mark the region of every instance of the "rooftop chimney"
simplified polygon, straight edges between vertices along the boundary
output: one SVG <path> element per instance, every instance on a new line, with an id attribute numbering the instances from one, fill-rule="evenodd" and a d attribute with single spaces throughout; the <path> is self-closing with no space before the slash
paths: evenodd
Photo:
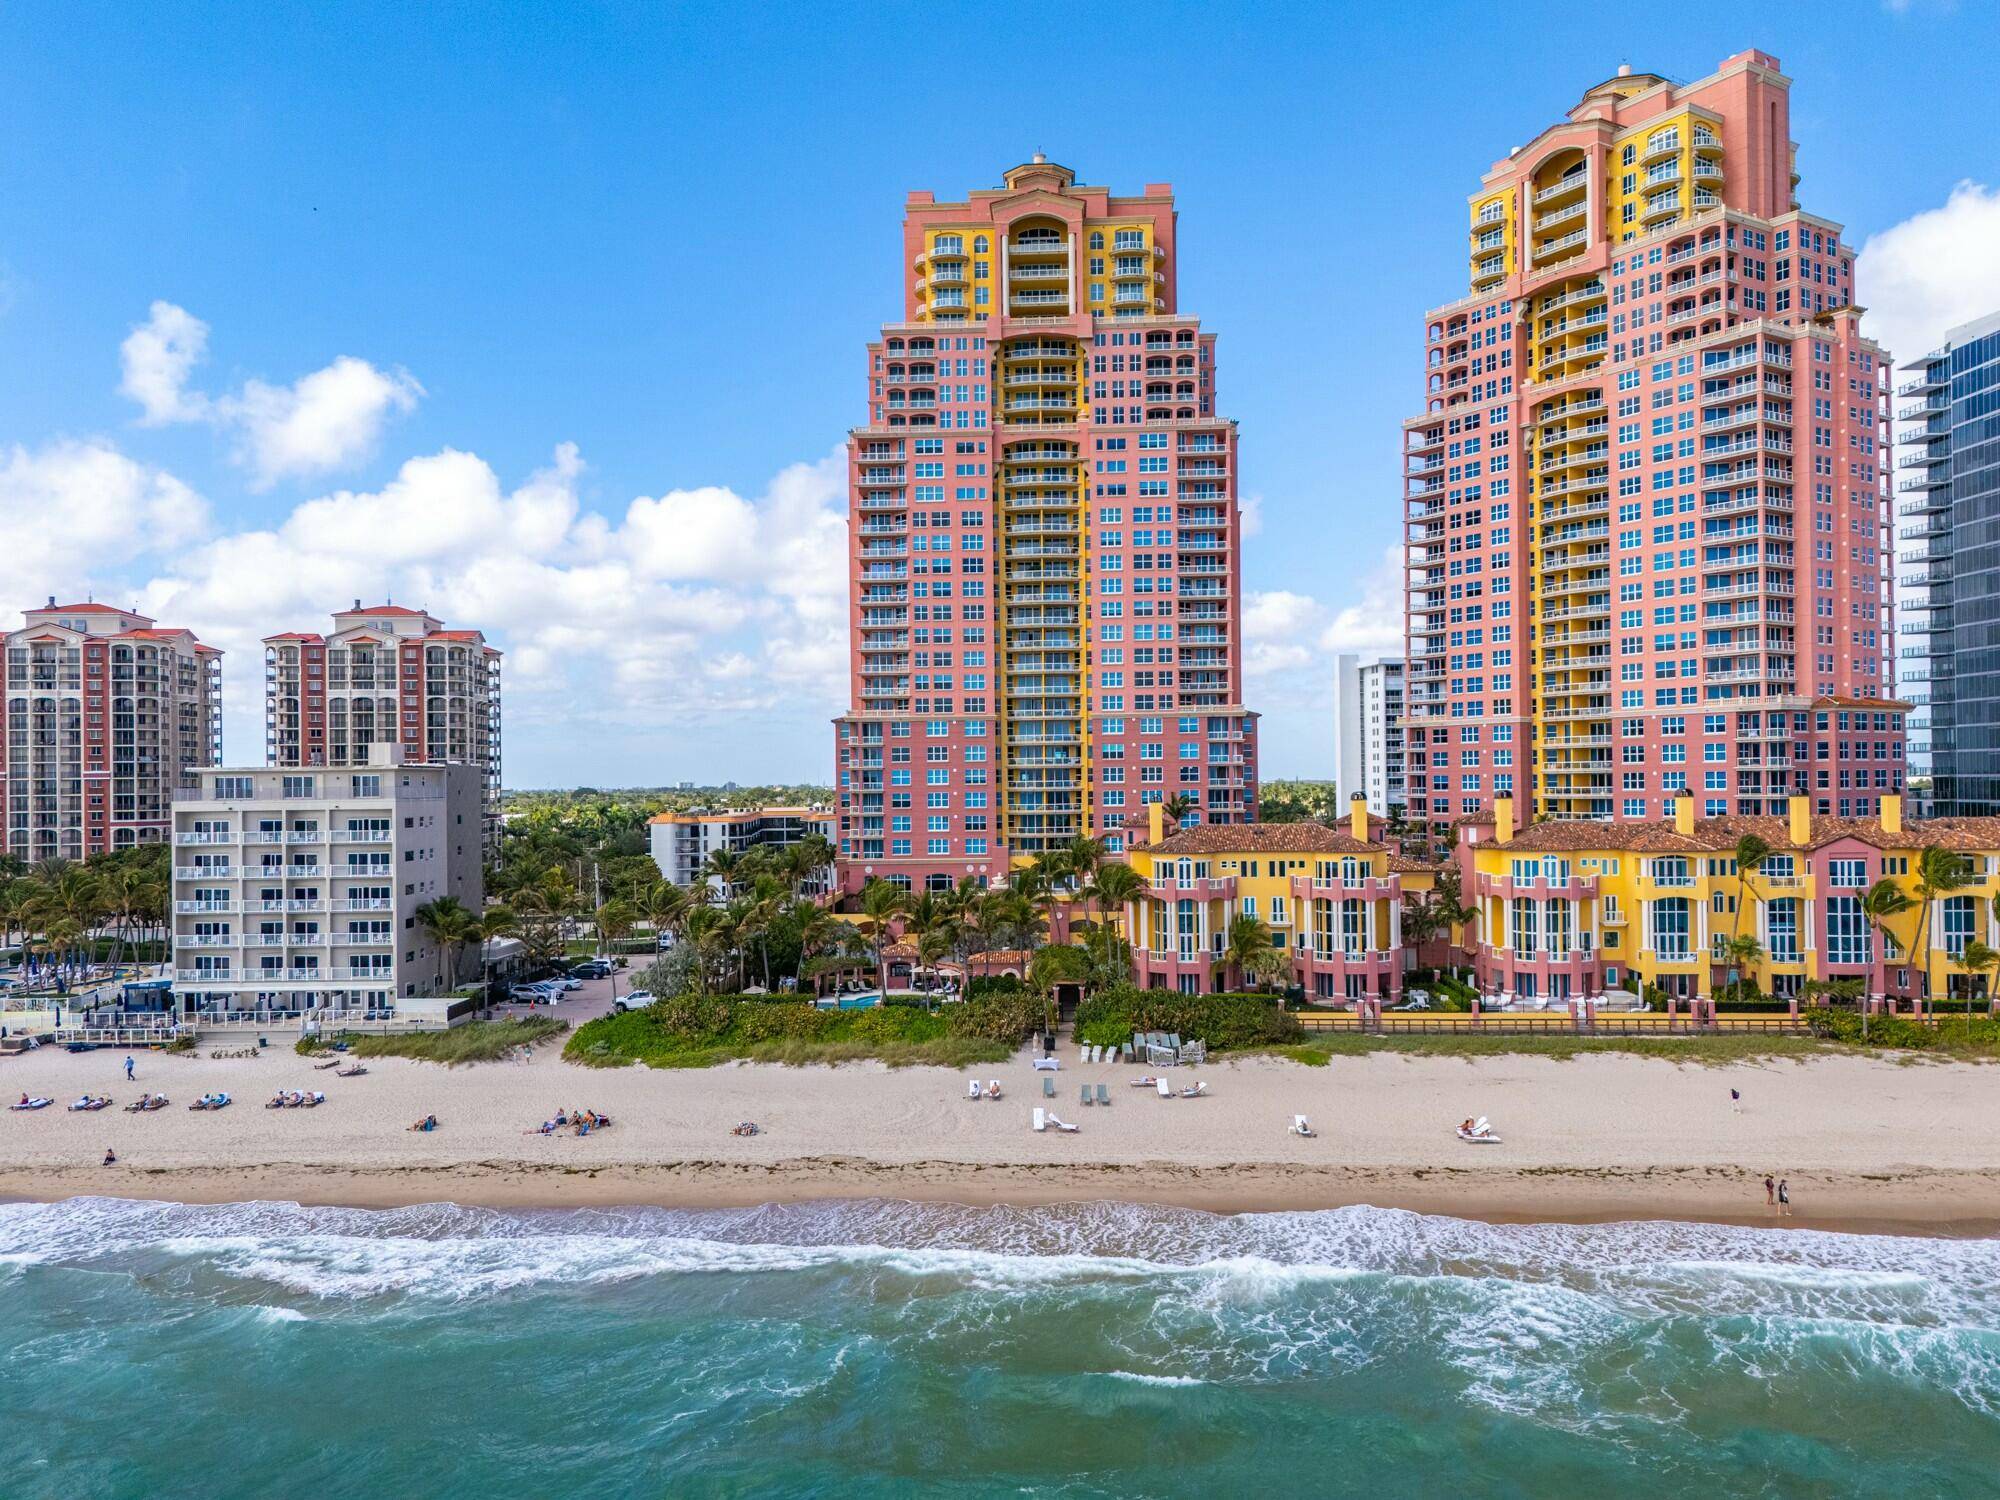
<path id="1" fill-rule="evenodd" d="M 1350 824 L 1352 837 L 1361 842 L 1368 842 L 1370 837 L 1369 812 L 1365 794 L 1361 792 L 1354 792 L 1350 799 Z"/>
<path id="2" fill-rule="evenodd" d="M 1880 800 L 1880 827 L 1886 835 L 1900 835 L 1904 832 L 1903 815 L 1903 804 L 1901 795 L 1884 795 Z"/>
<path id="3" fill-rule="evenodd" d="M 1676 832 L 1685 837 L 1690 837 L 1694 834 L 1695 814 L 1695 805 L 1691 790 L 1683 786 L 1674 800 L 1674 820 Z"/>
<path id="4" fill-rule="evenodd" d="M 1789 840 L 1794 846 L 1803 848 L 1811 843 L 1811 797 L 1796 795 L 1790 798 L 1788 804 L 1788 830 Z"/>
<path id="5" fill-rule="evenodd" d="M 1495 844 L 1504 845 L 1511 841 L 1514 831 L 1514 803 L 1512 797 L 1496 797 L 1493 806 L 1495 826 Z"/>

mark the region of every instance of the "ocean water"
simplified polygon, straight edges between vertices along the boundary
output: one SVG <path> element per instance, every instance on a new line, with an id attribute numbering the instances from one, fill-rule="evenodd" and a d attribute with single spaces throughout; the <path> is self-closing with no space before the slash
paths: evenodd
<path id="1" fill-rule="evenodd" d="M 443 1205 L 379 1212 L 261 1204 L 201 1207 L 86 1199 L 0 1207 L 0 1488 L 6 1497 L 365 1497 L 888 1496 L 1479 1496 L 1992 1495 L 2000 1492 L 2000 1243 L 1663 1224 L 1505 1227 L 1367 1208 L 1229 1217 L 1108 1203 L 1030 1210 L 878 1202 L 797 1204 L 736 1211 L 493 1212 Z"/>

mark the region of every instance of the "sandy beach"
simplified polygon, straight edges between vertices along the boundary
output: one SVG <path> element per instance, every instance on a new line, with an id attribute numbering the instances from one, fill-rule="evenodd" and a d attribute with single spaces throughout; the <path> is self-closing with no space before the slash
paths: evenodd
<path id="1" fill-rule="evenodd" d="M 1766 1172 L 1790 1178 L 1797 1226 L 1990 1234 L 2000 1227 L 2000 1168 L 1982 1128 L 2000 1106 L 2000 1068 L 1836 1058 L 1706 1067 L 1633 1057 L 1449 1059 L 1374 1054 L 1314 1068 L 1262 1057 L 1179 1073 L 1207 1080 L 1210 1098 L 1168 1101 L 1130 1085 L 1139 1068 L 1064 1064 L 1053 1107 L 1080 1132 L 1034 1134 L 1029 1114 L 1044 1098 L 1026 1055 L 980 1072 L 1001 1079 L 1003 1100 L 968 1102 L 965 1074 L 927 1068 L 738 1066 L 682 1071 L 577 1069 L 548 1049 L 531 1061 L 460 1067 L 375 1059 L 366 1077 L 342 1080 L 281 1049 L 254 1060 L 140 1054 L 137 1083 L 124 1082 L 121 1054 L 42 1051 L 5 1063 L 0 1091 L 52 1097 L 51 1109 L 0 1118 L 0 1198 L 49 1199 L 88 1194 L 198 1202 L 260 1199 L 373 1207 L 433 1201 L 509 1207 L 657 1204 L 693 1206 L 850 1196 L 1026 1203 L 1108 1198 L 1232 1211 L 1320 1208 L 1360 1203 L 1490 1219 L 1774 1221 L 1761 1184 Z M 560 1107 L 604 1111 L 616 1125 L 586 1139 L 529 1133 Z M 1488 1115 L 1505 1137 L 1501 1146 L 1466 1147 L 1451 1131 L 1467 1115 Z M 328 1103 L 315 1110 L 267 1111 L 262 1104 L 278 1088 L 323 1089 Z M 169 1095 L 170 1109 L 129 1116 L 121 1108 L 147 1089 Z M 227 1090 L 236 1104 L 213 1115 L 184 1108 L 206 1090 Z M 115 1107 L 93 1115 L 62 1108 L 85 1091 L 113 1096 Z M 1113 1107 L 1077 1107 L 1079 1083 L 1108 1083 Z M 1302 1111 L 1320 1136 L 1301 1140 L 1285 1128 Z M 732 1137 L 729 1126 L 747 1118 L 763 1128 L 755 1138 Z M 426 1112 L 440 1117 L 435 1134 L 406 1130 Z"/>

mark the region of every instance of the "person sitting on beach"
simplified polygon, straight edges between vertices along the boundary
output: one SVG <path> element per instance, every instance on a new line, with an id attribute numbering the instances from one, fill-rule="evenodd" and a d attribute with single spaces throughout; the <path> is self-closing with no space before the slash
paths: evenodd
<path id="1" fill-rule="evenodd" d="M 989 1099 L 998 1100 L 1003 1096 L 998 1079 L 989 1080 L 984 1096 Z"/>
<path id="2" fill-rule="evenodd" d="M 554 1126 L 559 1128 L 565 1127 L 570 1123 L 564 1111 L 560 1107 L 554 1118 L 553 1122 Z"/>
<path id="3" fill-rule="evenodd" d="M 115 1164 L 117 1160 L 114 1150 L 107 1148 L 103 1160 L 103 1166 L 109 1166 Z"/>
<path id="4" fill-rule="evenodd" d="M 1474 1127 L 1475 1121 L 1471 1118 L 1467 1118 L 1463 1122 L 1460 1128 L 1462 1132 L 1468 1135 L 1474 1133 Z"/>
<path id="5" fill-rule="evenodd" d="M 759 1133 L 759 1127 L 753 1122 L 742 1122 L 733 1128 L 732 1134 L 739 1136 L 753 1136 Z"/>

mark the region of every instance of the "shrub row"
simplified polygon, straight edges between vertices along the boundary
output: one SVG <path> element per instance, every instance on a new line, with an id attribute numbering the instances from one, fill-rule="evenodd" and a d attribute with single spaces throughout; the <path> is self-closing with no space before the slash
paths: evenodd
<path id="1" fill-rule="evenodd" d="M 1304 1032 L 1297 1019 L 1281 1009 L 1275 996 L 1256 994 L 1186 995 L 1173 991 L 1125 986 L 1111 987 L 1083 1001 L 1077 1012 L 1076 1036 L 1082 1043 L 1115 1046 L 1144 1031 L 1177 1033 L 1187 1040 L 1203 1040 L 1215 1052 L 1298 1042 Z"/>
<path id="2" fill-rule="evenodd" d="M 1879 1048 L 1919 1050 L 2000 1049 L 2000 1020 L 1976 1014 L 1970 1020 L 1945 1010 L 1936 1025 L 1901 1016 L 1874 1015 L 1866 1020 L 1866 1045 Z M 1864 1019 L 1858 1011 L 1817 1008 L 1801 1012 L 1802 1019 L 1815 1037 L 1857 1045 L 1864 1045 Z"/>
<path id="3" fill-rule="evenodd" d="M 942 1006 L 936 1014 L 914 1005 L 887 1004 L 863 1009 L 823 1009 L 795 999 L 695 994 L 665 997 L 648 1007 L 595 1020 L 580 1028 L 564 1050 L 567 1057 L 587 1062 L 718 1060 L 777 1043 L 852 1044 L 863 1049 L 889 1049 L 954 1040 L 1016 1045 L 1042 1020 L 1042 1002 L 1028 995 L 995 995 Z"/>

